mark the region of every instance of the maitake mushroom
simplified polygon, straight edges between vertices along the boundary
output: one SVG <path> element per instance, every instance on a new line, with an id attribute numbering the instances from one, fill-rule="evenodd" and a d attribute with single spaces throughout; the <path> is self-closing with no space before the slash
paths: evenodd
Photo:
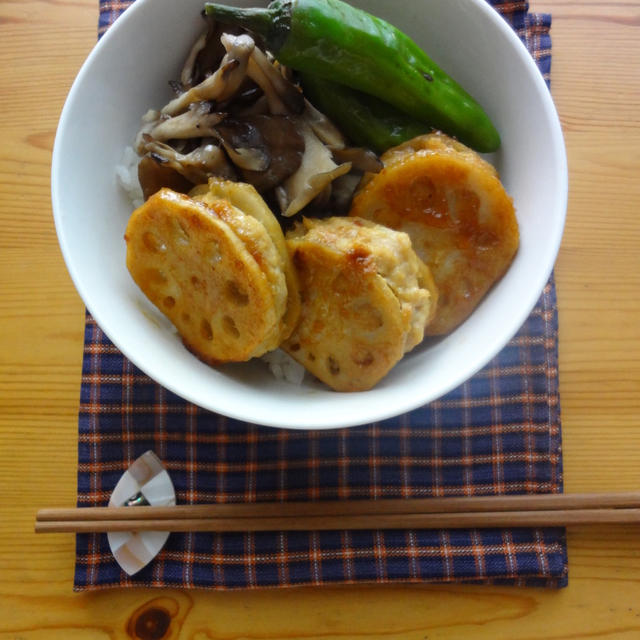
<path id="1" fill-rule="evenodd" d="M 138 174 L 145 199 L 163 185 L 187 192 L 213 175 L 248 182 L 266 197 L 273 196 L 285 217 L 293 216 L 309 205 L 347 207 L 363 172 L 378 172 L 382 165 L 373 153 L 365 149 L 350 148 L 339 130 L 304 98 L 300 89 L 291 79 L 289 70 L 272 61 L 269 55 L 256 46 L 254 39 L 247 33 L 220 27 L 209 19 L 208 31 L 196 40 L 187 57 L 178 82 L 170 83 L 178 95 L 159 111 L 150 110 L 145 116 L 136 140 L 136 150 L 141 157 Z"/>

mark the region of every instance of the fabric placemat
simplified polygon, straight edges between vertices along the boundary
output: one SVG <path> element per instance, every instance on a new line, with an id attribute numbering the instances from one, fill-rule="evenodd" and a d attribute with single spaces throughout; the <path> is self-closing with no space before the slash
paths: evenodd
<path id="1" fill-rule="evenodd" d="M 393 419 L 356 428 L 307 432 L 266 428 L 229 419 L 192 405 L 152 381 L 121 354 L 87 313 L 79 421 L 78 507 L 105 505 L 120 476 L 139 455 L 152 448 L 164 462 L 174 482 L 178 504 L 197 503 L 486 495 L 562 492 L 562 470 L 557 352 L 557 309 L 553 277 L 525 325 L 493 361 L 466 383 L 434 403 Z M 111 555 L 105 534 L 78 534 L 74 589 L 138 586 L 227 589 L 374 582 L 464 582 L 556 587 L 567 585 L 567 561 L 564 529 L 505 529 L 233 533 L 174 533 L 155 560 L 132 578 L 123 573 Z M 528 13 L 528 2 L 491 2 L 522 38 L 548 82 L 551 58 L 550 15 Z M 103 33 L 131 2 L 100 1 L 99 33 Z"/>

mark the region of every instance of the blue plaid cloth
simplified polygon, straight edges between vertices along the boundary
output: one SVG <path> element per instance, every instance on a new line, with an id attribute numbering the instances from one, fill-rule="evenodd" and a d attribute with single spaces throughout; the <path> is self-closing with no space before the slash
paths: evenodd
<path id="1" fill-rule="evenodd" d="M 152 448 L 164 462 L 173 480 L 179 504 L 198 503 L 484 495 L 562 492 L 562 474 L 557 353 L 557 307 L 552 279 L 526 323 L 504 350 L 477 375 L 446 396 L 420 409 L 387 421 L 349 429 L 313 432 L 280 430 L 243 423 L 202 410 L 161 387 L 133 366 L 115 347 L 87 314 L 79 422 L 78 506 L 105 506 L 116 483 L 128 466 L 145 451 Z M 560 587 L 567 584 L 566 544 L 563 529 L 475 529 L 471 530 L 424 530 L 238 533 L 173 533 L 157 559 L 132 578 L 122 572 L 112 556 L 104 534 L 77 535 L 75 590 L 120 586 L 194 587 L 223 589 L 372 582 L 465 582 Z M 507 19 L 533 54 L 547 80 L 550 68 L 550 16 L 529 14 L 527 2 L 491 2 Z M 130 3 L 101 1 L 100 28 L 101 34 Z"/>

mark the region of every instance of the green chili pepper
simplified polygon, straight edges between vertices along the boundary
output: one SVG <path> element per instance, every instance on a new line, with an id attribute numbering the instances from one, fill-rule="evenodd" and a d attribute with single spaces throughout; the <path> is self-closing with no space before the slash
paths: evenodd
<path id="1" fill-rule="evenodd" d="M 375 96 L 428 125 L 456 137 L 462 142 L 481 152 L 495 151 L 500 145 L 500 137 L 484 110 L 470 95 L 432 61 L 413 40 L 387 22 L 338 0 L 275 0 L 266 8 L 245 9 L 210 3 L 205 4 L 206 13 L 223 23 L 245 27 L 263 39 L 267 47 L 281 64 L 302 72 L 313 73 L 323 78 Z"/>
<path id="2" fill-rule="evenodd" d="M 300 78 L 304 94 L 314 106 L 331 119 L 357 145 L 367 147 L 380 154 L 390 148 L 421 135 L 429 133 L 430 127 L 408 116 L 382 100 L 342 85 L 325 80 L 313 74 L 301 73 Z"/>

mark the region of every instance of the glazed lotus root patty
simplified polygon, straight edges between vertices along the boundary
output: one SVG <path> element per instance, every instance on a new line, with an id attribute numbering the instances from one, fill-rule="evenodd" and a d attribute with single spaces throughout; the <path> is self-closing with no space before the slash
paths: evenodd
<path id="1" fill-rule="evenodd" d="M 281 259 L 280 267 L 284 273 L 288 294 L 286 310 L 282 322 L 282 339 L 286 339 L 292 332 L 298 319 L 300 311 L 300 302 L 299 287 L 296 273 L 287 249 L 283 232 L 277 219 L 255 188 L 251 184 L 234 182 L 216 177 L 211 177 L 206 185 L 198 185 L 188 194 L 194 199 L 210 205 L 223 199 L 247 215 L 253 217 L 264 226 Z"/>
<path id="2" fill-rule="evenodd" d="M 282 348 L 319 379 L 336 391 L 359 391 L 371 388 L 411 349 L 423 339 L 424 329 L 431 313 L 432 298 L 425 282 L 428 272 L 413 250 L 408 236 L 364 220 L 334 217 L 324 220 L 306 220 L 286 237 L 297 270 L 302 292 L 302 308 L 298 325 L 289 339 L 283 343 Z"/>
<path id="3" fill-rule="evenodd" d="M 430 268 L 439 294 L 436 315 L 425 331 L 429 336 L 449 333 L 467 318 L 493 284 L 505 273 L 518 248 L 519 234 L 513 204 L 499 180 L 496 170 L 472 150 L 442 134 L 431 134 L 419 137 L 386 152 L 381 157 L 385 167 L 379 174 L 367 177 L 353 201 L 350 215 L 366 218 L 409 234 L 415 251 Z"/>
<path id="4" fill-rule="evenodd" d="M 281 339 L 281 320 L 286 308 L 287 291 L 279 255 L 264 228 L 259 222 L 223 201 L 209 206 L 167 189 L 161 189 L 132 214 L 125 235 L 127 246 L 127 266 L 134 280 L 145 294 L 174 324 L 188 349 L 205 362 L 212 364 L 250 359 L 277 347 Z"/>

